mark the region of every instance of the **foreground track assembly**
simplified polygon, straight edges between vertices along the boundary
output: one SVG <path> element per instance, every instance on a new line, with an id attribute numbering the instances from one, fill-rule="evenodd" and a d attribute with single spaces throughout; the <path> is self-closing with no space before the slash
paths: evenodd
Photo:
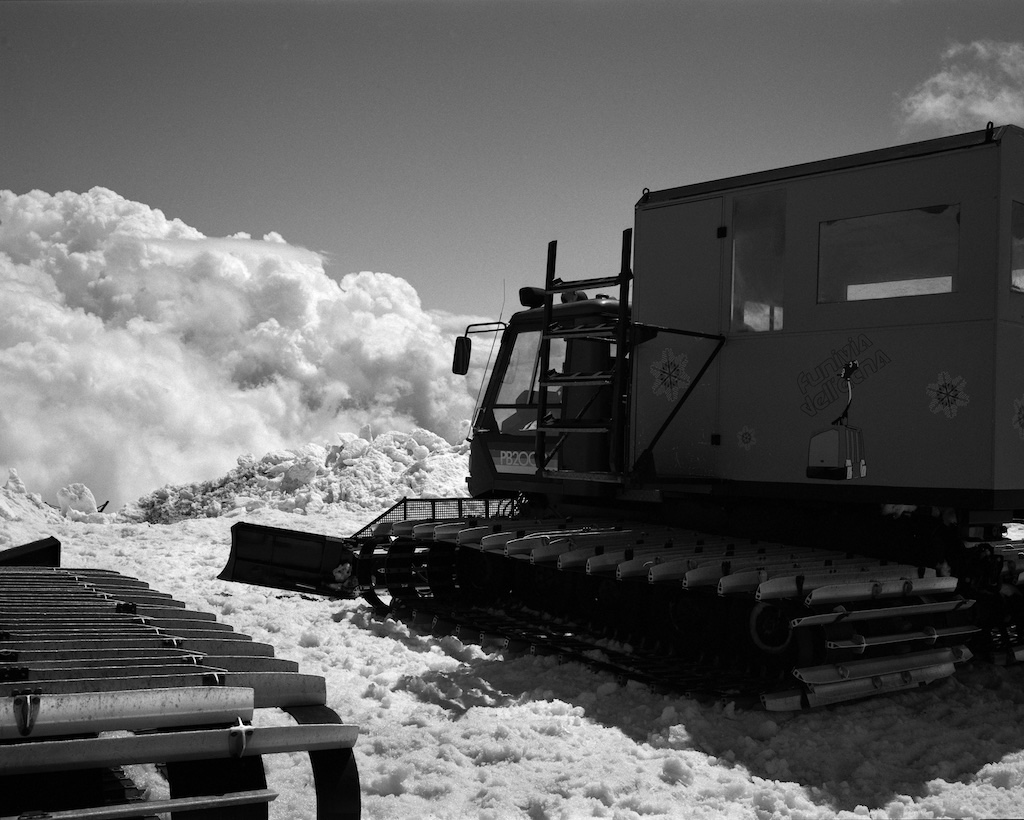
<path id="1" fill-rule="evenodd" d="M 54 538 L 36 548 L 0 552 L 0 818 L 27 816 L 94 818 L 149 817 L 161 811 L 192 818 L 266 818 L 277 793 L 267 788 L 261 755 L 307 750 L 314 770 L 319 818 L 359 818 L 360 806 L 358 778 L 352 751 L 358 727 L 343 724 L 327 705 L 324 679 L 299 673 L 295 662 L 274 658 L 272 648 L 217 622 L 212 614 L 194 610 L 138 580 L 111 571 L 32 565 L 28 558 L 53 558 Z M 142 763 L 164 763 L 170 790 L 169 800 L 145 801 L 125 777 L 121 766 Z M 276 706 L 290 713 L 298 725 L 253 728 L 253 709 Z"/>
<path id="2" fill-rule="evenodd" d="M 721 535 L 618 521 L 526 520 L 501 516 L 495 503 L 454 499 L 404 501 L 354 537 L 361 590 L 377 609 L 435 632 L 453 632 L 470 641 L 498 641 L 509 648 L 562 656 L 650 683 L 698 695 L 758 699 L 770 710 L 798 709 L 910 689 L 953 675 L 955 667 L 979 652 L 1000 661 L 1016 661 L 1022 654 L 1017 635 L 1020 613 L 992 615 L 1002 598 L 997 590 L 980 606 L 956 577 L 939 575 L 936 570 L 835 551 L 728 538 Z M 1018 586 L 1020 543 L 1005 540 L 984 545 L 1002 588 Z"/>

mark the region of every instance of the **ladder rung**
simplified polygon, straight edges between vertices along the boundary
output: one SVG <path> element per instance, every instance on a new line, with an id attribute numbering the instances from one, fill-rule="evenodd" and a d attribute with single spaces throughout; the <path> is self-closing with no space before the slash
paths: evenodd
<path id="1" fill-rule="evenodd" d="M 544 432 L 587 433 L 609 433 L 612 429 L 612 422 L 599 420 L 589 421 L 566 421 L 558 420 L 553 422 L 539 425 L 538 430 Z"/>
<path id="2" fill-rule="evenodd" d="M 590 373 L 576 373 L 545 377 L 540 380 L 541 386 L 600 386 L 613 384 L 614 378 L 614 373 L 606 371 Z"/>
<path id="3" fill-rule="evenodd" d="M 586 337 L 601 338 L 612 342 L 617 329 L 617 324 L 601 324 L 570 327 L 549 327 L 543 335 L 547 338 L 575 338 Z"/>
<path id="4" fill-rule="evenodd" d="M 617 274 L 609 277 L 601 277 L 571 281 L 566 281 L 556 278 L 551 281 L 549 286 L 546 290 L 550 293 L 558 293 L 577 290 L 586 290 L 599 287 L 612 286 L 618 286 L 622 284 L 623 278 L 621 274 Z"/>

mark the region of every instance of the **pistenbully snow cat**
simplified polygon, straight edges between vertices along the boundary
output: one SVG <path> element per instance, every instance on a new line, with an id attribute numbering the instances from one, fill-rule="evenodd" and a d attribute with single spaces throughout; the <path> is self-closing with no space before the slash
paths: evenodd
<path id="1" fill-rule="evenodd" d="M 911 688 L 948 676 L 973 654 L 1008 662 L 1024 657 L 1020 649 L 1022 546 L 1005 536 L 1024 504 L 1024 130 L 990 126 L 983 131 L 656 192 L 645 190 L 636 205 L 634 229 L 624 232 L 620 270 L 610 276 L 566 283 L 555 275 L 555 242 L 549 245 L 545 286 L 521 290 L 523 308 L 506 323 L 472 326 L 456 342 L 454 370 L 468 372 L 471 335 L 501 331 L 501 342 L 472 426 L 469 498 L 405 500 L 350 539 L 238 524 L 225 579 L 331 594 L 362 594 L 379 609 L 440 631 L 583 659 L 622 673 L 716 695 L 757 693 L 769 709 L 792 709 Z"/>

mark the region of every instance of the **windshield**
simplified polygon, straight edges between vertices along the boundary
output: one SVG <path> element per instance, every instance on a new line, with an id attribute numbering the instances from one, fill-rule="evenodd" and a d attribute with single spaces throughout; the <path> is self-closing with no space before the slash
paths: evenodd
<path id="1" fill-rule="evenodd" d="M 531 432 L 536 429 L 539 396 L 541 333 L 539 329 L 519 332 L 515 337 L 506 368 L 497 391 L 493 412 L 500 431 L 504 433 Z M 565 339 L 550 339 L 549 370 L 561 373 L 564 365 L 566 346 Z M 556 418 L 559 414 L 560 391 L 549 390 L 547 398 L 548 409 Z"/>

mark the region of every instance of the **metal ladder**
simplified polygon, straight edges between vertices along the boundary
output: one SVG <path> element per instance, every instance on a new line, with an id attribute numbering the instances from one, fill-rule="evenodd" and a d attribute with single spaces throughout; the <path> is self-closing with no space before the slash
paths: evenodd
<path id="1" fill-rule="evenodd" d="M 541 372 L 536 433 L 536 462 L 538 477 L 617 483 L 624 482 L 625 419 L 627 415 L 628 346 L 630 342 L 629 286 L 633 276 L 630 263 L 632 228 L 623 231 L 620 272 L 614 276 L 568 281 L 555 277 L 556 241 L 549 242 L 544 292 L 543 325 L 539 354 Z M 618 312 L 614 319 L 596 324 L 578 325 L 556 321 L 554 317 L 554 295 L 607 287 L 618 287 Z M 616 348 L 610 369 L 585 372 L 553 373 L 550 366 L 551 339 L 562 338 L 569 342 L 575 339 L 600 340 Z M 549 469 L 549 463 L 563 448 L 570 435 L 605 436 L 608 447 L 607 469 L 598 470 Z M 593 387 L 593 395 L 574 418 L 550 418 L 548 414 L 548 390 L 562 388 L 575 389 Z M 604 388 L 611 389 L 611 410 L 609 418 L 582 418 Z M 559 437 L 549 452 L 546 439 L 551 434 Z"/>

